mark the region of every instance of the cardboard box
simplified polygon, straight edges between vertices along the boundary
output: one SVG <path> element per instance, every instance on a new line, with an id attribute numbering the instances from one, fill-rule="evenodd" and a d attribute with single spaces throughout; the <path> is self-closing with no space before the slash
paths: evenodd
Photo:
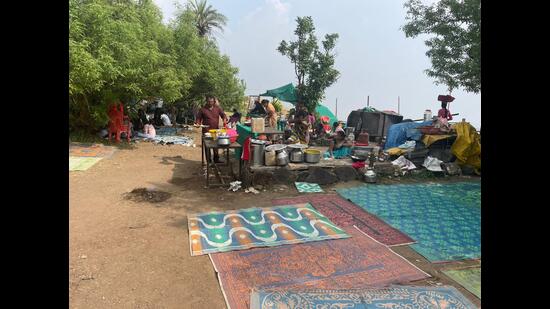
<path id="1" fill-rule="evenodd" d="M 251 121 L 251 128 L 253 133 L 263 133 L 265 130 L 265 119 L 263 118 L 252 118 Z"/>

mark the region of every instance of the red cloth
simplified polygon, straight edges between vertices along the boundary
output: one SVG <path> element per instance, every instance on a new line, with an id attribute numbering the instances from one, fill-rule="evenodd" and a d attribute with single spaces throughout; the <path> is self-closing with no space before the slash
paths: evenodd
<path id="1" fill-rule="evenodd" d="M 364 161 L 360 161 L 352 163 L 352 167 L 356 169 L 364 168 L 366 165 Z"/>
<path id="2" fill-rule="evenodd" d="M 203 128 L 203 133 L 207 132 L 211 129 L 219 129 L 219 117 L 223 118 L 225 124 L 226 117 L 225 113 L 221 108 L 214 106 L 211 110 L 203 106 L 199 111 L 197 115 L 197 121 L 199 124 L 208 125 L 210 128 Z"/>
<path id="3" fill-rule="evenodd" d="M 243 147 L 242 156 L 242 160 L 247 161 L 250 159 L 250 148 L 251 138 L 249 137 L 247 137 L 244 142 Z"/>
<path id="4" fill-rule="evenodd" d="M 453 118 L 450 111 L 447 109 L 443 109 L 442 107 L 438 112 L 438 117 L 440 117 L 448 120 L 452 120 Z"/>

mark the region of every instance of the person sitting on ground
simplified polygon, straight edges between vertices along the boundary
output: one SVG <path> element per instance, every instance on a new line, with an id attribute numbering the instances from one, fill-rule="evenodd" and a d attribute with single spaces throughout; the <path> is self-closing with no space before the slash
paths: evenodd
<path id="1" fill-rule="evenodd" d="M 160 117 L 163 126 L 171 126 L 172 124 L 169 116 L 163 111 Z"/>
<path id="2" fill-rule="evenodd" d="M 233 109 L 233 114 L 230 118 L 228 122 L 232 125 L 235 125 L 236 123 L 240 123 L 241 117 L 242 117 L 241 112 L 240 114 L 236 108 Z"/>
<path id="3" fill-rule="evenodd" d="M 291 136 L 288 140 L 290 143 L 294 143 L 309 144 L 310 139 L 309 128 L 308 115 L 307 108 L 302 103 L 297 103 L 296 108 L 296 112 L 293 119 L 288 122 L 293 124 Z"/>
<path id="4" fill-rule="evenodd" d="M 334 158 L 334 150 L 338 150 L 343 148 L 344 147 L 349 147 L 353 146 L 353 144 L 345 135 L 345 133 L 343 129 L 341 130 L 336 131 L 330 142 L 329 149 L 329 153 L 331 158 Z"/>
<path id="5" fill-rule="evenodd" d="M 145 138 L 155 138 L 156 134 L 156 131 L 154 127 L 151 123 L 151 121 L 147 120 L 146 123 L 143 128 L 144 133 L 138 132 L 137 131 L 137 136 Z"/>

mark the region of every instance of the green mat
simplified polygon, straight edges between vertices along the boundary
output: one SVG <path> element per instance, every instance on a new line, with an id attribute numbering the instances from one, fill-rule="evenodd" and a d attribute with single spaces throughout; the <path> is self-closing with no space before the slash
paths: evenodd
<path id="1" fill-rule="evenodd" d="M 471 268 L 452 270 L 443 270 L 443 273 L 458 283 L 466 289 L 481 299 L 481 268 L 477 267 L 473 267 L 475 268 Z"/>
<path id="2" fill-rule="evenodd" d="M 70 156 L 69 159 L 69 171 L 83 171 L 88 169 L 102 159 L 101 157 L 74 157 Z"/>
<path id="3" fill-rule="evenodd" d="M 295 185 L 299 193 L 309 193 L 324 192 L 321 187 L 317 184 L 315 183 L 299 182 L 295 182 Z"/>

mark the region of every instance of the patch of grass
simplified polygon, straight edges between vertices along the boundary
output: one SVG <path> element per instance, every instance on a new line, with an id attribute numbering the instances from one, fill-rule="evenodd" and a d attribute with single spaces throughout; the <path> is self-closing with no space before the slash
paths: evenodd
<path id="1" fill-rule="evenodd" d="M 131 142 L 129 143 L 124 139 L 122 139 L 122 142 L 118 143 L 115 142 L 114 139 L 110 142 L 107 138 L 101 138 L 96 134 L 92 134 L 88 132 L 80 131 L 75 132 L 71 132 L 69 135 L 69 144 L 72 143 L 96 144 L 102 144 L 106 146 L 112 146 L 116 147 L 120 149 L 135 149 L 135 143 Z"/>

